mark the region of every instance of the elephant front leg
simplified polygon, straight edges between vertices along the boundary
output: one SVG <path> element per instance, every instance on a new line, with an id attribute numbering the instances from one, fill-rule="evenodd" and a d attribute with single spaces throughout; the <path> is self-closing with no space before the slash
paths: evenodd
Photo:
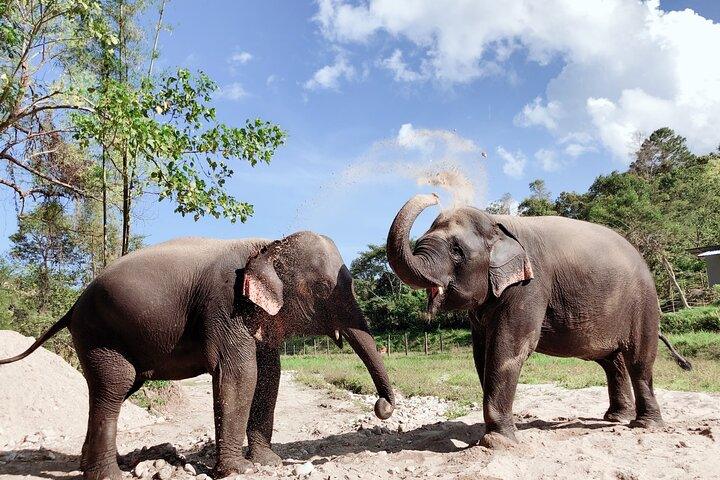
<path id="1" fill-rule="evenodd" d="M 247 434 L 249 446 L 248 458 L 251 462 L 266 465 L 281 466 L 282 462 L 281 458 L 271 450 L 271 442 L 274 420 L 274 413 L 279 386 L 280 376 L 280 355 L 278 349 L 267 349 L 259 348 L 257 351 L 258 379 L 253 399 L 248 425 Z"/>
<path id="2" fill-rule="evenodd" d="M 524 335 L 520 334 L 521 329 L 511 321 L 502 325 L 493 332 L 488 332 L 485 349 L 485 366 L 483 392 L 483 408 L 485 424 L 485 434 L 479 444 L 489 448 L 502 448 L 516 443 L 515 428 L 512 412 L 513 402 L 522 365 L 537 344 L 537 336 L 530 333 Z"/>
<path id="3" fill-rule="evenodd" d="M 485 335 L 484 328 L 473 323 L 471 326 L 472 343 L 473 351 L 473 358 L 476 370 L 478 374 L 479 380 L 484 391 L 485 359 Z"/>
<path id="4" fill-rule="evenodd" d="M 213 389 L 217 455 L 217 460 L 213 474 L 214 478 L 220 478 L 252 471 L 252 463 L 244 458 L 242 451 L 252 400 L 257 378 L 257 367 L 254 355 L 250 359 L 241 362 L 237 360 L 231 361 L 225 359 L 218 365 L 213 373 Z"/>

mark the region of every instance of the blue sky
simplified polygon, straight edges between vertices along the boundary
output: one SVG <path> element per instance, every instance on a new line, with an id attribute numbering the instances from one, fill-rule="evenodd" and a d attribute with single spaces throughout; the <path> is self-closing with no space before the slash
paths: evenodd
<path id="1" fill-rule="evenodd" d="M 693 150 L 704 153 L 720 143 L 715 127 L 720 121 L 720 66 L 709 45 L 720 45 L 720 1 L 637 2 L 626 0 L 576 2 L 557 0 L 533 8 L 532 2 L 432 1 L 254 1 L 194 2 L 173 0 L 165 11 L 172 30 L 161 34 L 159 70 L 183 66 L 206 71 L 222 87 L 216 101 L 221 120 L 234 124 L 255 116 L 274 121 L 288 131 L 288 140 L 269 166 L 239 167 L 228 188 L 234 195 L 255 205 L 256 215 L 243 225 L 208 218 L 198 222 L 172 214 L 172 204 L 146 201 L 139 206 L 135 232 L 146 234 L 148 244 L 179 236 L 198 235 L 226 238 L 261 236 L 276 238 L 300 229 L 310 229 L 333 237 L 348 264 L 367 243 L 383 243 L 395 212 L 413 194 L 438 188 L 418 185 L 415 178 L 443 158 L 446 164 L 465 173 L 476 185 L 474 204 L 482 206 L 508 192 L 517 200 L 527 195 L 530 180 L 544 178 L 551 192 L 586 189 L 597 175 L 626 167 L 634 137 L 667 124 L 686 136 Z M 14 232 L 14 209 L 7 204 L 0 214 L 1 250 L 7 250 L 7 236 Z M 414 231 L 420 233 L 438 212 L 425 213 Z M 450 195 L 441 191 L 444 206 L 451 203 Z"/>

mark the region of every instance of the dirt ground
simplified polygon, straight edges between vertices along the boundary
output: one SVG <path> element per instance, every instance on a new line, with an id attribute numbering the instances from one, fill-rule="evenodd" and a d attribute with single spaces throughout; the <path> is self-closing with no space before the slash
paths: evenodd
<path id="1" fill-rule="evenodd" d="M 482 413 L 476 409 L 466 416 L 449 420 L 443 415 L 450 405 L 434 398 L 400 399 L 394 416 L 384 423 L 374 418 L 370 410 L 374 399 L 356 395 L 332 394 L 327 391 L 310 389 L 294 381 L 292 373 L 284 373 L 276 415 L 274 447 L 285 463 L 281 468 L 260 467 L 247 478 L 305 477 L 310 478 L 599 478 L 636 479 L 653 478 L 719 478 L 720 462 L 720 394 L 657 392 L 668 426 L 651 431 L 637 430 L 599 420 L 606 407 L 606 392 L 600 388 L 568 390 L 549 385 L 520 385 L 515 405 L 520 445 L 504 451 L 492 451 L 475 445 L 483 432 Z M 134 475 L 159 478 L 190 478 L 208 473 L 213 461 L 211 387 L 208 375 L 182 382 L 183 394 L 176 397 L 153 424 L 122 430 L 118 441 L 128 479 Z M 44 422 L 38 422 L 18 444 L 0 446 L 0 477 L 5 478 L 60 479 L 79 478 L 78 459 L 82 436 L 43 436 Z M 69 424 L 77 419 L 63 418 Z"/>

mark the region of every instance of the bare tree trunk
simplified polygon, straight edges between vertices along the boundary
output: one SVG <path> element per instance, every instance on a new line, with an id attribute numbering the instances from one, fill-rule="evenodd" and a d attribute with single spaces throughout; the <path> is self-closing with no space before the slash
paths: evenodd
<path id="1" fill-rule="evenodd" d="M 679 284 L 676 278 L 673 267 L 667 258 L 664 251 L 659 253 L 661 261 L 667 272 L 670 278 L 678 292 L 681 300 L 681 302 L 684 308 L 690 308 L 683 290 Z"/>
<path id="2" fill-rule="evenodd" d="M 122 237 L 121 256 L 127 255 L 129 248 L 130 224 L 130 183 L 128 167 L 128 149 L 126 145 L 123 152 L 122 166 L 123 188 L 122 222 Z"/>
<path id="3" fill-rule="evenodd" d="M 107 206 L 107 178 L 106 157 L 107 153 L 104 145 L 102 148 L 102 264 L 103 270 L 107 265 L 107 228 L 108 220 L 107 215 L 108 211 Z"/>

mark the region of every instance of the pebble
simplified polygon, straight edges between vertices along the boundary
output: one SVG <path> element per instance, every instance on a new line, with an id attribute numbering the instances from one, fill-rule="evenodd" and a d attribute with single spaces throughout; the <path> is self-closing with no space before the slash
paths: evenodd
<path id="1" fill-rule="evenodd" d="M 139 463 L 134 467 L 133 471 L 134 477 L 141 478 L 149 474 L 151 461 L 144 461 Z"/>
<path id="2" fill-rule="evenodd" d="M 191 475 L 195 476 L 196 474 L 196 470 L 193 465 L 192 465 L 188 463 L 184 465 L 184 471 Z"/>
<path id="3" fill-rule="evenodd" d="M 165 460 L 161 459 L 157 459 L 154 463 L 154 467 L 159 470 L 163 468 L 167 463 Z"/>
<path id="4" fill-rule="evenodd" d="M 293 472 L 296 476 L 302 476 L 309 475 L 315 469 L 314 465 L 310 462 L 305 462 L 307 463 L 299 464 L 295 465 Z"/>

